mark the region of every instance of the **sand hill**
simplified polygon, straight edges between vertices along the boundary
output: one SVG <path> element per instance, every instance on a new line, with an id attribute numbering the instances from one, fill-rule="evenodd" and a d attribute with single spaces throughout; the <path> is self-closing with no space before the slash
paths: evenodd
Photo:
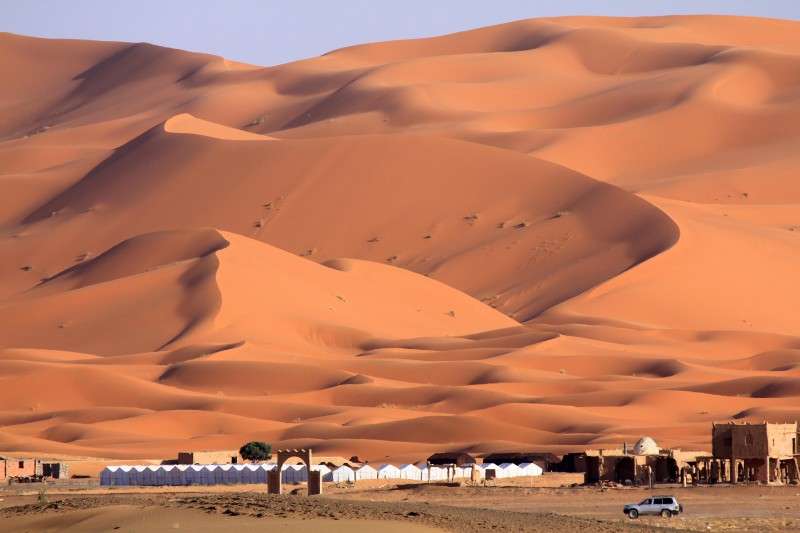
<path id="1" fill-rule="evenodd" d="M 0 33 L 0 368 L 0 450 L 125 458 L 170 457 L 177 449 L 231 447 L 256 437 L 283 446 L 312 446 L 322 454 L 414 460 L 432 450 L 576 449 L 652 435 L 663 445 L 707 446 L 709 421 L 728 418 L 795 419 L 800 415 L 800 336 L 795 302 L 800 299 L 800 180 L 800 22 L 735 17 L 569 18 L 527 20 L 434 38 L 362 45 L 269 69 L 147 44 L 49 40 Z"/>

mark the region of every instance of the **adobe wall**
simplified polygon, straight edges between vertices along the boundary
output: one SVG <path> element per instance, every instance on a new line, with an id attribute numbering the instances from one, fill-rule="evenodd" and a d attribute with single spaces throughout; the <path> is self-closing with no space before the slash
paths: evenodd
<path id="1" fill-rule="evenodd" d="M 585 474 L 581 472 L 577 473 L 555 472 L 546 472 L 539 476 L 520 478 L 525 480 L 525 486 L 544 488 L 553 488 L 570 486 L 574 484 L 583 484 L 585 479 Z"/>
<path id="2" fill-rule="evenodd" d="M 753 425 L 748 424 L 733 426 L 731 430 L 732 434 L 732 451 L 734 457 L 741 458 L 757 458 L 762 459 L 769 455 L 769 449 L 766 425 Z"/>
<path id="3" fill-rule="evenodd" d="M 797 443 L 797 424 L 771 424 L 767 426 L 767 435 L 770 452 L 770 457 L 787 458 L 791 458 L 796 453 Z"/>
<path id="4" fill-rule="evenodd" d="M 180 452 L 178 455 L 178 464 L 227 464 L 232 463 L 232 458 L 236 457 L 236 463 L 241 464 L 244 462 L 239 454 L 237 450 L 224 450 L 220 451 L 210 451 Z"/>
<path id="5" fill-rule="evenodd" d="M 732 456 L 732 424 L 715 424 L 712 428 L 712 456 L 719 458 L 728 458 Z"/>
<path id="6" fill-rule="evenodd" d="M 37 461 L 33 459 L 17 458 L 7 458 L 5 462 L 6 466 L 6 477 L 24 477 L 36 475 L 36 467 Z"/>

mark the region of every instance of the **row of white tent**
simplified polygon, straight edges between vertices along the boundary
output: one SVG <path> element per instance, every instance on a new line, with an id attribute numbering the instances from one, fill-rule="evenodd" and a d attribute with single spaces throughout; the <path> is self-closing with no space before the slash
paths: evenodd
<path id="1" fill-rule="evenodd" d="M 100 474 L 100 484 L 104 486 L 134 486 L 256 484 L 267 482 L 267 472 L 277 467 L 274 463 L 238 465 L 234 464 L 184 465 L 108 466 Z M 398 467 L 387 463 L 377 468 L 367 465 L 355 468 L 345 465 L 332 469 L 323 464 L 315 465 L 313 469 L 321 472 L 323 482 L 352 482 L 371 479 L 392 479 L 426 481 L 440 481 L 452 478 L 472 478 L 472 465 L 452 468 L 432 466 L 423 463 L 419 465 L 407 464 Z M 542 475 L 542 469 L 532 462 L 520 465 L 509 463 L 498 465 L 490 464 L 476 464 L 479 477 L 484 478 L 487 470 L 494 470 L 496 478 L 505 478 Z M 308 481 L 307 467 L 301 463 L 282 466 L 281 479 L 283 483 L 299 483 Z"/>

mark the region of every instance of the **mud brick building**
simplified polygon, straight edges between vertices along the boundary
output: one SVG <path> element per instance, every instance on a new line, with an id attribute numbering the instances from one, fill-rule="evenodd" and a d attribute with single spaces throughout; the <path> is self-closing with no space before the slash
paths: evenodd
<path id="1" fill-rule="evenodd" d="M 28 477 L 36 475 L 38 462 L 34 459 L 9 457 L 0 457 L 0 481 L 4 481 L 10 478 L 23 477 Z"/>
<path id="2" fill-rule="evenodd" d="M 239 454 L 238 450 L 220 450 L 216 451 L 186 451 L 178 453 L 177 464 L 241 464 L 244 462 Z"/>
<path id="3" fill-rule="evenodd" d="M 660 448 L 651 437 L 642 437 L 631 449 L 626 444 L 622 448 L 612 449 L 589 449 L 579 453 L 566 454 L 558 468 L 561 471 L 585 473 L 585 483 L 590 484 L 601 482 L 610 482 L 638 484 L 647 484 L 651 476 L 654 483 L 674 483 L 680 481 L 682 472 L 696 462 L 698 457 L 707 456 L 709 452 L 691 451 L 674 448 Z"/>
<path id="4" fill-rule="evenodd" d="M 746 423 L 729 422 L 712 424 L 712 456 L 711 461 L 714 469 L 726 472 L 731 483 L 742 481 L 759 481 L 765 483 L 781 483 L 791 481 L 797 482 L 800 477 L 798 466 L 798 441 L 800 437 L 797 423 Z"/>

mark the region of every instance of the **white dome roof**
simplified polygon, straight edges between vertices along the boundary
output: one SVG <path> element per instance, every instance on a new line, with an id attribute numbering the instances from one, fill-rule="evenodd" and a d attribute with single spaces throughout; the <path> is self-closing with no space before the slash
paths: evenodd
<path id="1" fill-rule="evenodd" d="M 633 449 L 634 454 L 638 455 L 642 455 L 659 454 L 660 449 L 654 439 L 648 436 L 644 436 L 636 443 Z"/>

